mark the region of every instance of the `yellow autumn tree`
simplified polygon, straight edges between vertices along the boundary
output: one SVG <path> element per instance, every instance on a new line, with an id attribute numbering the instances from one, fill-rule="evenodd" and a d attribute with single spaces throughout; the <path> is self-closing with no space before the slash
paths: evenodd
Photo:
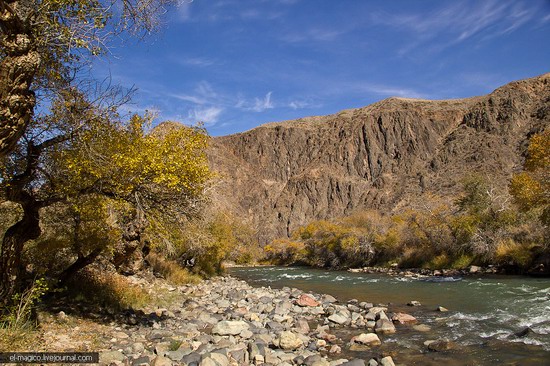
<path id="1" fill-rule="evenodd" d="M 96 206 L 98 210 L 110 210 L 115 212 L 116 219 L 122 230 L 122 241 L 113 251 L 113 261 L 116 266 L 123 265 L 133 255 L 147 249 L 151 240 L 159 239 L 163 235 L 157 230 L 168 226 L 172 223 L 179 224 L 182 218 L 194 217 L 200 209 L 205 190 L 211 177 L 205 151 L 209 138 L 205 130 L 199 127 L 189 127 L 173 123 L 165 123 L 150 132 L 146 132 L 151 121 L 151 116 L 133 115 L 128 124 L 108 123 L 92 128 L 81 134 L 71 148 L 62 148 L 52 155 L 61 181 L 59 185 L 69 197 L 75 197 L 74 206 L 82 205 L 80 197 L 100 197 L 106 204 Z M 147 241 L 142 237 L 147 231 Z"/>
<path id="2" fill-rule="evenodd" d="M 547 129 L 540 133 L 536 134 L 531 138 L 523 171 L 513 176 L 510 186 L 510 192 L 514 198 L 514 200 L 522 210 L 527 211 L 533 209 L 541 210 L 541 214 L 540 218 L 545 225 L 550 225 L 550 129 Z"/>
<path id="3" fill-rule="evenodd" d="M 178 217 L 194 215 L 198 210 L 210 177 L 205 150 L 209 137 L 203 128 L 181 126 L 164 130 L 150 128 L 152 116 L 134 116 L 128 121 L 121 120 L 111 108 L 101 110 L 90 104 L 77 92 L 64 94 L 52 106 L 52 113 L 45 120 L 36 120 L 27 137 L 27 141 L 5 160 L 0 183 L 1 200 L 20 206 L 22 212 L 17 222 L 5 230 L 0 247 L 0 298 L 5 305 L 20 290 L 22 271 L 29 259 L 26 255 L 30 246 L 38 250 L 44 245 L 52 245 L 67 252 L 66 269 L 61 269 L 61 277 L 65 278 L 92 261 L 100 254 L 110 252 L 116 265 L 120 264 L 129 256 L 143 249 L 146 244 L 142 238 L 143 232 L 149 228 L 152 220 L 173 220 Z M 44 214 L 65 217 L 66 228 L 55 227 L 59 222 L 51 219 L 47 238 L 44 234 Z M 115 243 L 112 236 L 120 232 L 120 240 Z M 104 243 L 83 246 L 77 243 Z"/>

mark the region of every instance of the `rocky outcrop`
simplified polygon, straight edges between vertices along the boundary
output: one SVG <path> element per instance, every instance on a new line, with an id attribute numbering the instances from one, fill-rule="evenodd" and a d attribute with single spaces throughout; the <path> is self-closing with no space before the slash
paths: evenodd
<path id="1" fill-rule="evenodd" d="M 313 220 L 342 216 L 358 209 L 400 210 L 429 193 L 451 198 L 460 190 L 460 181 L 470 173 L 487 174 L 495 185 L 505 187 L 513 171 L 520 169 L 530 136 L 548 126 L 550 119 L 550 73 L 536 78 L 514 82 L 500 88 L 486 96 L 456 100 L 434 101 L 396 98 L 390 98 L 364 108 L 343 111 L 330 116 L 314 117 L 264 125 L 246 132 L 214 139 L 210 153 L 211 166 L 221 175 L 214 193 L 216 203 L 247 220 L 258 231 L 261 241 L 265 242 L 277 237 L 290 235 L 294 229 Z"/>

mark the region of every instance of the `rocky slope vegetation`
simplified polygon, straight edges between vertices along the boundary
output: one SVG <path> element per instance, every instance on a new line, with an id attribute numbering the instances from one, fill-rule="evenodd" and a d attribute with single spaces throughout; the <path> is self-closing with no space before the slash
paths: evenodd
<path id="1" fill-rule="evenodd" d="M 460 190 L 460 181 L 466 176 L 474 173 L 487 176 L 496 187 L 506 187 L 513 172 L 521 169 L 529 137 L 547 127 L 550 121 L 550 73 L 534 78 L 510 83 L 485 96 L 454 100 L 433 101 L 397 98 L 390 98 L 363 108 L 348 110 L 329 116 L 304 118 L 296 120 L 264 125 L 243 133 L 215 138 L 210 153 L 210 162 L 221 178 L 215 189 L 215 201 L 224 208 L 247 220 L 257 231 L 260 238 L 264 243 L 276 237 L 287 236 L 296 228 L 313 220 L 332 218 L 348 214 L 358 209 L 372 208 L 386 211 L 399 210 L 429 194 L 445 197 L 451 202 Z"/>

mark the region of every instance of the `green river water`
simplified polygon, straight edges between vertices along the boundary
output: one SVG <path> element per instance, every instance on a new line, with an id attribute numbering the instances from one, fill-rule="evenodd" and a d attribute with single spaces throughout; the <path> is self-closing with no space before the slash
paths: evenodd
<path id="1" fill-rule="evenodd" d="M 367 274 L 338 271 L 328 271 L 298 267 L 237 267 L 229 270 L 231 275 L 245 280 L 253 286 L 294 287 L 307 291 L 330 294 L 343 302 L 352 299 L 380 304 L 390 304 L 390 311 L 403 311 L 415 316 L 421 323 L 432 327 L 430 332 L 416 332 L 409 326 L 399 326 L 396 334 L 382 337 L 383 346 L 364 352 L 343 352 L 346 357 L 364 358 L 377 357 L 383 354 L 392 354 L 397 365 L 550 365 L 550 279 L 513 276 L 469 277 L 459 278 L 447 277 L 416 279 L 408 277 L 395 277 L 379 274 Z M 441 338 L 452 341 L 453 349 L 441 352 L 429 352 L 423 342 Z M 339 334 L 344 340 L 358 334 L 361 330 L 345 329 Z M 419 307 L 409 307 L 405 305 L 413 299 L 423 304 Z M 520 337 L 514 335 L 528 327 L 530 331 L 526 336 Z M 450 310 L 444 313 L 433 311 L 440 305 Z"/>

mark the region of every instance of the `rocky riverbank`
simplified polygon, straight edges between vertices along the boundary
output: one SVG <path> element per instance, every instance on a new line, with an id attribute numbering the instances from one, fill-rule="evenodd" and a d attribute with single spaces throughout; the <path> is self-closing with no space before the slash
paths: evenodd
<path id="1" fill-rule="evenodd" d="M 506 274 L 505 269 L 495 266 L 482 267 L 473 265 L 465 269 L 438 269 L 434 270 L 430 269 L 419 268 L 401 269 L 395 265 L 390 267 L 374 267 L 352 268 L 347 271 L 354 273 L 385 274 L 393 276 L 412 277 L 435 277 L 439 276 L 452 277 L 459 277 L 475 275 Z"/>
<path id="2" fill-rule="evenodd" d="M 166 309 L 159 309 L 150 313 L 129 312 L 118 318 L 123 324 L 111 323 L 112 332 L 108 344 L 100 353 L 101 365 L 153 365 L 157 366 L 174 365 L 220 366 L 239 365 L 305 365 L 309 366 L 394 365 L 392 357 L 383 353 L 368 359 L 341 357 L 340 352 L 374 350 L 383 342 L 383 335 L 397 332 L 393 322 L 388 316 L 388 308 L 364 302 L 351 301 L 341 305 L 333 296 L 306 293 L 294 288 L 273 289 L 264 287 L 255 288 L 242 281 L 229 277 L 219 277 L 196 285 L 179 286 L 173 290 L 182 294 L 183 302 Z M 347 327 L 357 335 L 346 341 L 335 334 Z M 414 318 L 396 314 L 393 318 L 395 322 L 414 322 Z"/>

